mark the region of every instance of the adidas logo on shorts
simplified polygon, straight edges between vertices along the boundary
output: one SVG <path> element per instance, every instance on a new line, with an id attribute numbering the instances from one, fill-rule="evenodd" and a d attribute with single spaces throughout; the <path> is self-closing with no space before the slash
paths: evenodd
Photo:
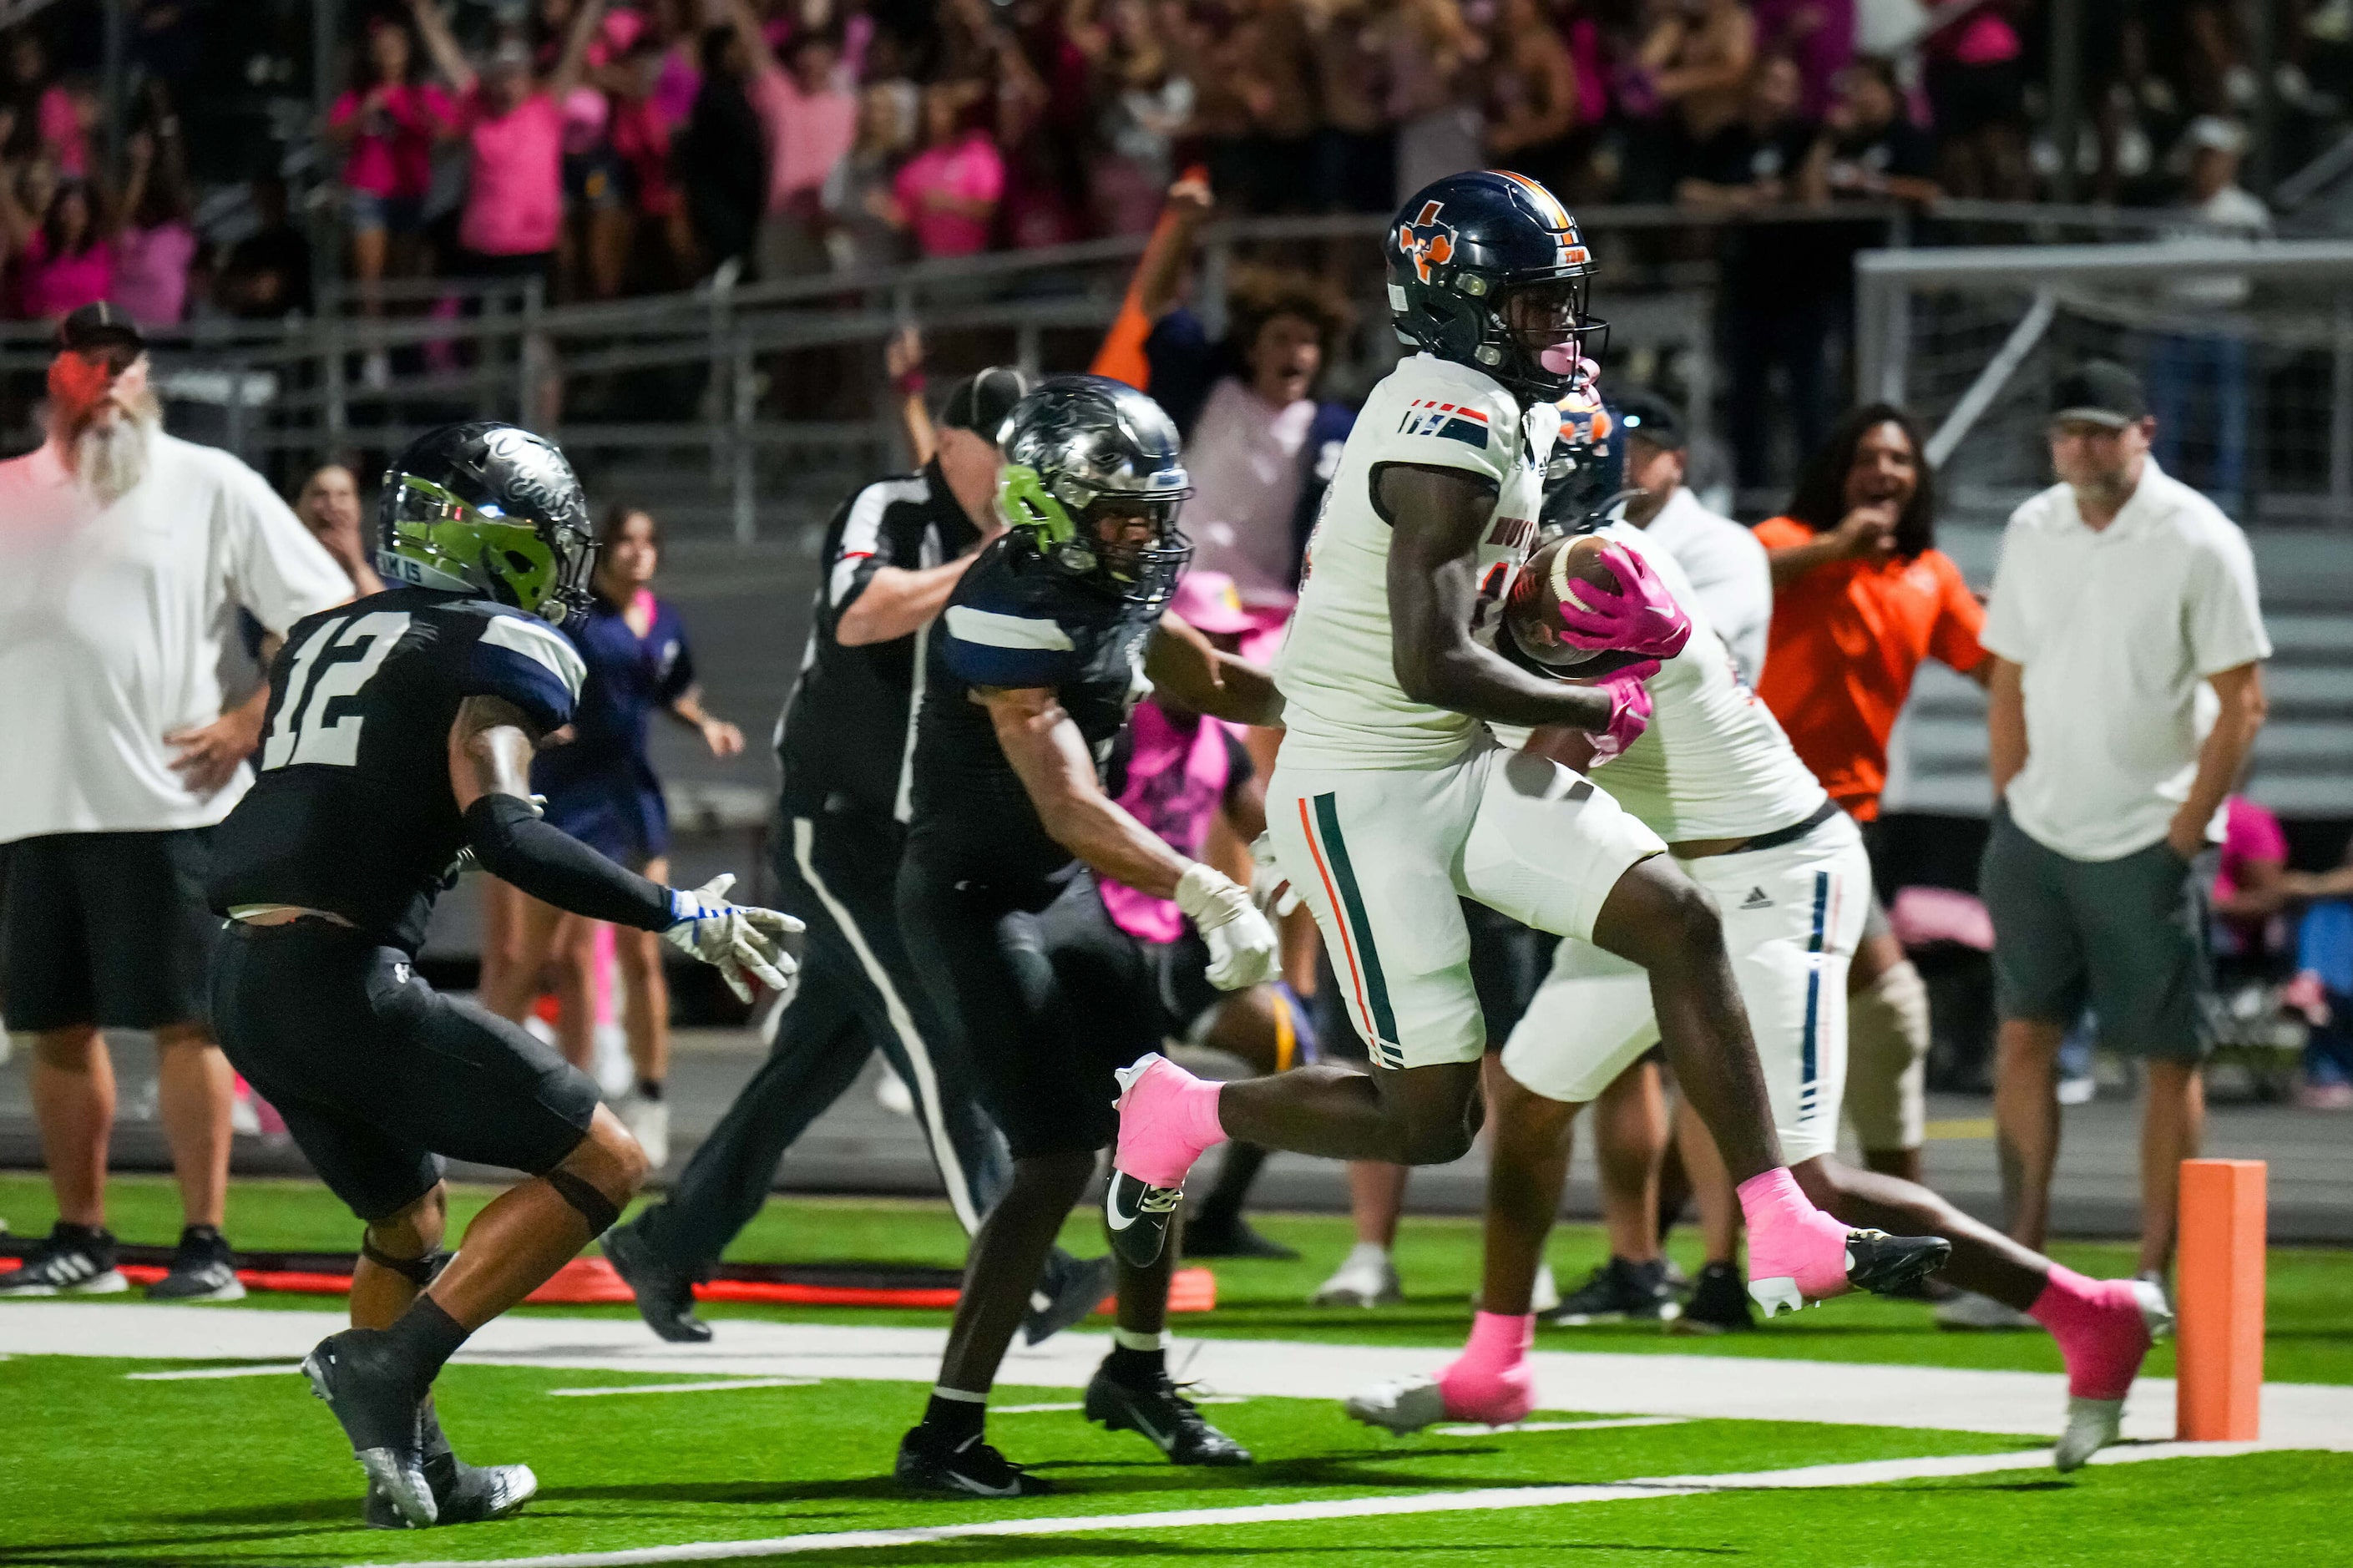
<path id="1" fill-rule="evenodd" d="M 1772 907 L 1774 902 L 1760 887 L 1753 887 L 1739 907 L 1743 910 L 1757 910 Z"/>

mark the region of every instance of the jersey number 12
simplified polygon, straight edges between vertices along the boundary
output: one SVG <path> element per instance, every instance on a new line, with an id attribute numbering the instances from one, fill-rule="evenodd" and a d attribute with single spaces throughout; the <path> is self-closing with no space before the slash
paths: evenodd
<path id="1" fill-rule="evenodd" d="M 262 748 L 260 767 L 263 772 L 291 764 L 354 765 L 364 716 L 350 710 L 330 720 L 328 711 L 336 700 L 356 696 L 375 675 L 408 628 L 412 616 L 406 612 L 379 611 L 327 621 L 296 649 L 284 696 Z"/>

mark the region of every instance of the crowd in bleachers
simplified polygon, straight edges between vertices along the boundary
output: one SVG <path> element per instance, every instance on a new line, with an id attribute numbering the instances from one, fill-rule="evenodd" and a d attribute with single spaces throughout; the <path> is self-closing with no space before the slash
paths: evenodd
<path id="1" fill-rule="evenodd" d="M 733 262 L 736 276 L 775 278 L 1138 232 L 1150 226 L 1172 175 L 1201 163 L 1229 212 L 1381 212 L 1435 176 L 1483 163 L 1540 177 L 1574 204 L 1681 202 L 1689 206 L 2048 194 L 2058 161 L 2046 134 L 2050 7 L 2034 0 L 349 0 L 331 110 L 303 132 L 351 277 L 364 287 L 383 277 L 544 275 L 559 298 L 599 298 L 693 282 Z M 0 50 L 0 237 L 9 259 L 8 313 L 36 320 L 111 294 L 158 326 L 199 310 L 271 318 L 309 302 L 306 226 L 269 190 L 227 226 L 237 245 L 199 241 L 172 73 L 138 54 L 122 156 L 111 159 L 94 62 L 56 51 L 37 16 Z M 2087 1 L 2081 189 L 2100 199 L 2174 200 L 2194 153 L 2253 110 L 2252 47 L 2239 0 Z M 2274 83 L 2274 117 L 2288 126 L 2333 119 L 2350 46 L 2329 6 L 2291 5 Z M 143 1 L 182 31 L 202 18 L 202 0 Z"/>

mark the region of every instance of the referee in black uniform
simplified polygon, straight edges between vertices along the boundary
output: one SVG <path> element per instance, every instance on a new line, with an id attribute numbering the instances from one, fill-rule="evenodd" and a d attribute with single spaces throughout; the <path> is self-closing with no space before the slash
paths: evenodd
<path id="1" fill-rule="evenodd" d="M 915 1111 L 960 1223 L 975 1231 L 1008 1179 L 1004 1142 L 978 1103 L 962 1055 L 947 1043 L 899 934 L 892 897 L 905 832 L 911 709 L 920 701 L 927 630 L 981 544 L 1003 531 L 995 505 L 998 426 L 1028 387 L 1019 372 L 999 366 L 958 383 L 940 411 L 938 454 L 918 470 L 871 482 L 854 493 L 828 524 L 807 652 L 776 731 L 783 787 L 774 861 L 781 903 L 807 912 L 800 990 L 778 1019 L 770 1056 L 691 1159 L 669 1198 L 607 1236 L 604 1247 L 653 1330 L 670 1341 L 703 1342 L 712 1331 L 693 1316 L 691 1289 L 765 1200 L 785 1150 L 856 1080 L 876 1047 L 913 1091 Z M 1082 1263 L 1059 1252 L 1049 1263 L 1028 1327 L 1034 1342 L 1090 1310 L 1113 1287 L 1109 1259 Z"/>

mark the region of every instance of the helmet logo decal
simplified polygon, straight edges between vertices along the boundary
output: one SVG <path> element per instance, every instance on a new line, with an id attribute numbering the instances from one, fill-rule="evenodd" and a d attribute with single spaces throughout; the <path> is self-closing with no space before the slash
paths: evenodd
<path id="1" fill-rule="evenodd" d="M 1453 226 L 1437 220 L 1444 203 L 1432 201 L 1426 203 L 1413 221 L 1399 225 L 1397 242 L 1399 250 L 1412 259 L 1420 282 L 1429 283 L 1432 266 L 1442 267 L 1451 262 L 1455 249 L 1456 231 Z"/>
<path id="2" fill-rule="evenodd" d="M 1573 217 L 1550 191 L 1540 183 L 1508 170 L 1492 171 L 1520 187 L 1528 196 L 1551 233 L 1556 266 L 1589 266 L 1589 252 L 1583 245 Z"/>

